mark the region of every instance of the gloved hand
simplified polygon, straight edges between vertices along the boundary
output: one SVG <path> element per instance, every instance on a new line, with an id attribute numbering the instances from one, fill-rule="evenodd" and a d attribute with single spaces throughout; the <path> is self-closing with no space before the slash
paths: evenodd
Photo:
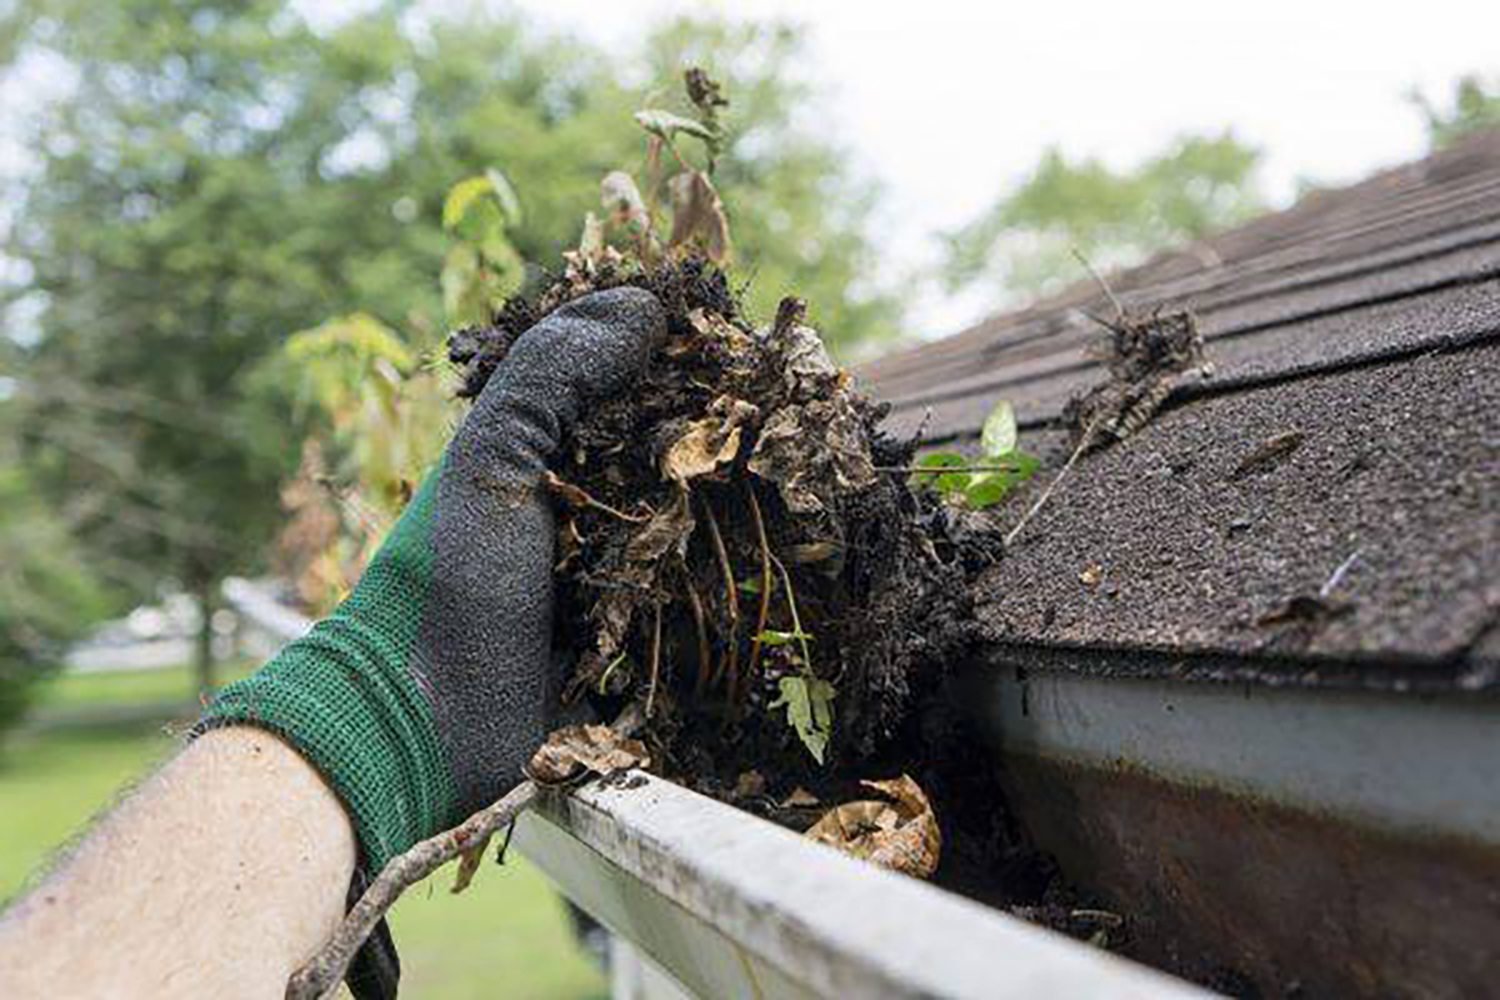
<path id="1" fill-rule="evenodd" d="M 361 859 L 351 896 L 392 857 L 500 797 L 521 781 L 523 765 L 545 736 L 550 657 L 554 521 L 541 477 L 571 425 L 591 402 L 628 390 L 666 326 L 660 303 L 643 289 L 623 288 L 588 295 L 560 308 L 519 337 L 490 379 L 451 443 L 438 469 L 426 479 L 346 602 L 253 676 L 226 688 L 208 708 L 195 731 L 236 723 L 262 726 L 286 738 L 321 771 L 342 798 L 359 839 Z M 348 980 L 360 998 L 393 995 L 398 970 L 384 930 L 357 960 Z"/>

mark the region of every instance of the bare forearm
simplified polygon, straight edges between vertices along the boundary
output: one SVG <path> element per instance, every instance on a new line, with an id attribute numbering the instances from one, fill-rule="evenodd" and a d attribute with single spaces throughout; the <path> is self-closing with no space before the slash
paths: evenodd
<path id="1" fill-rule="evenodd" d="M 164 767 L 94 829 L 64 865 L 0 920 L 0 993 L 12 998 L 67 996 L 174 997 L 279 997 L 291 972 L 315 951 L 340 920 L 355 859 L 354 836 L 341 804 L 314 769 L 278 738 L 254 728 L 225 728 L 205 734 Z"/>

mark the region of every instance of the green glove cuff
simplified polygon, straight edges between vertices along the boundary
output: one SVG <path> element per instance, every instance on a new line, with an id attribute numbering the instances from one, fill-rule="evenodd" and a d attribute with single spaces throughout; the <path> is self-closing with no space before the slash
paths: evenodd
<path id="1" fill-rule="evenodd" d="M 393 856 L 449 825 L 457 796 L 429 705 L 408 668 L 431 583 L 434 557 L 430 537 L 438 474 L 430 474 L 346 601 L 306 635 L 289 644 L 259 672 L 224 689 L 209 706 L 193 732 L 237 724 L 260 726 L 285 738 L 322 773 L 343 800 L 353 822 L 367 870 L 376 874 Z"/>

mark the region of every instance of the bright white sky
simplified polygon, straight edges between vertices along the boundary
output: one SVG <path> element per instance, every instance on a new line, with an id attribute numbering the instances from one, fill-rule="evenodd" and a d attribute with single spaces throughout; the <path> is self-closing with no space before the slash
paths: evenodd
<path id="1" fill-rule="evenodd" d="M 1425 141 L 1419 117 L 1402 97 L 1413 84 L 1445 100 L 1453 79 L 1466 72 L 1500 72 L 1500 5 L 1490 0 L 1428 0 L 1414 7 L 1372 1 L 1268 0 L 1234 4 L 1164 0 L 1011 3 L 979 0 L 742 0 L 716 6 L 732 15 L 790 17 L 807 26 L 812 76 L 824 85 L 836 121 L 862 172 L 883 182 L 893 274 L 928 265 L 935 259 L 934 231 L 965 222 L 1025 175 L 1044 146 L 1055 142 L 1071 155 L 1097 155 L 1116 166 L 1129 166 L 1186 130 L 1217 130 L 1227 125 L 1266 150 L 1264 187 L 1280 203 L 1291 199 L 1297 177 L 1340 183 L 1422 154 Z M 703 0 L 522 0 L 518 5 L 540 24 L 628 50 L 660 16 L 705 10 Z M 952 301 L 928 288 L 910 316 L 914 333 L 943 336 L 982 316 L 984 300 Z"/>

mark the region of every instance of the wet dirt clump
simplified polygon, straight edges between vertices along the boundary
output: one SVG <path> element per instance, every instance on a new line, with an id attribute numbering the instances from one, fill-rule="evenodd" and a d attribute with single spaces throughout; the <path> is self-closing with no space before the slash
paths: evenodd
<path id="1" fill-rule="evenodd" d="M 742 314 L 723 272 L 701 257 L 678 254 L 647 268 L 606 252 L 568 255 L 567 271 L 534 296 L 513 298 L 486 328 L 459 331 L 450 341 L 450 356 L 464 374 L 464 395 L 477 395 L 513 340 L 548 311 L 587 292 L 628 284 L 652 290 L 667 308 L 668 332 L 635 391 L 583 415 L 548 481 L 558 500 L 556 641 L 572 664 L 564 702 L 591 701 L 601 718 L 613 718 L 632 704 L 657 771 L 731 802 L 749 784 L 768 800 L 783 800 L 799 788 L 823 803 L 872 773 L 863 766 L 895 738 L 908 714 L 976 637 L 968 583 L 1000 553 L 983 513 L 960 510 L 908 482 L 915 443 L 892 440 L 877 428 L 885 410 L 865 397 L 829 357 L 798 300 L 784 300 L 773 323 L 757 328 Z"/>

